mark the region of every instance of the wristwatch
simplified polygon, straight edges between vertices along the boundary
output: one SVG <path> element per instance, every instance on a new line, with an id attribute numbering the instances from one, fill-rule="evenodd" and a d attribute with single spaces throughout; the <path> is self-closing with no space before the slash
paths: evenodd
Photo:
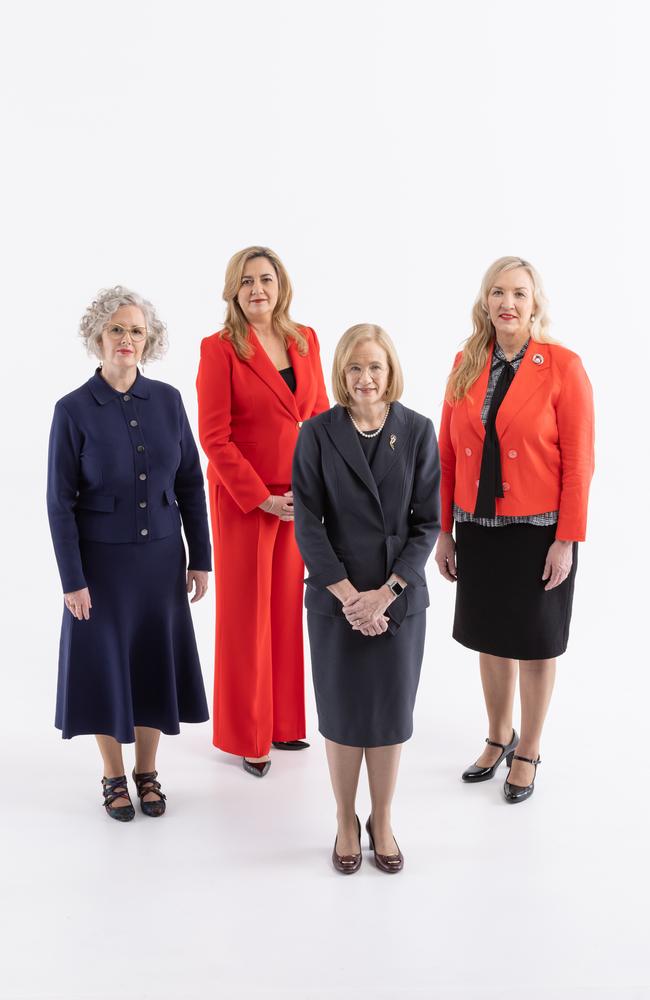
<path id="1" fill-rule="evenodd" d="M 391 581 L 387 581 L 386 585 L 392 593 L 395 598 L 399 597 L 403 593 L 405 588 L 396 580 Z"/>

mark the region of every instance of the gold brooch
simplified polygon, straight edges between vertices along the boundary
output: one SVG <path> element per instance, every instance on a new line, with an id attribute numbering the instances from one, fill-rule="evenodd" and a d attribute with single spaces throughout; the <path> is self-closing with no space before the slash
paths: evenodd
<path id="1" fill-rule="evenodd" d="M 395 445 L 397 441 L 397 437 L 395 434 L 391 434 L 389 440 L 389 444 L 391 449 L 393 450 L 395 449 Z"/>

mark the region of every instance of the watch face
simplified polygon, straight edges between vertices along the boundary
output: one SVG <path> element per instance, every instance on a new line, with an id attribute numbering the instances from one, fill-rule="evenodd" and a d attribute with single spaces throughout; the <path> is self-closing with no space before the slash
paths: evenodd
<path id="1" fill-rule="evenodd" d="M 390 589 L 391 589 L 395 596 L 400 596 L 403 592 L 404 588 L 396 580 L 390 585 Z"/>

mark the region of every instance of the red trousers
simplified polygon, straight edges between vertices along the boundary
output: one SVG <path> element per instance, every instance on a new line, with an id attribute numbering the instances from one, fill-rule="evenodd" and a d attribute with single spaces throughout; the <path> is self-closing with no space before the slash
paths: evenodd
<path id="1" fill-rule="evenodd" d="M 220 749 L 239 756 L 258 757 L 268 753 L 272 741 L 289 741 L 305 737 L 303 636 L 302 631 L 303 563 L 295 541 L 293 524 L 257 509 L 244 514 L 224 487 L 210 483 L 210 504 L 214 546 L 216 605 L 215 679 L 214 687 L 213 742 Z M 281 496 L 290 486 L 270 486 L 270 491 Z"/>

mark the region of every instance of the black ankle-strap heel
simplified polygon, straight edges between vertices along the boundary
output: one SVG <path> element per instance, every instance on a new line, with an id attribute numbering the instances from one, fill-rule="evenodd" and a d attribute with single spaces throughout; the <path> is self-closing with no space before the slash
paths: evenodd
<path id="1" fill-rule="evenodd" d="M 492 778 L 500 764 L 505 759 L 509 767 L 512 765 L 512 759 L 519 741 L 519 736 L 513 728 L 511 740 L 507 745 L 488 739 L 485 740 L 486 744 L 499 748 L 502 752 L 494 763 L 489 766 L 473 764 L 468 767 L 461 776 L 463 781 L 470 783 L 474 783 L 484 781 Z"/>
<path id="2" fill-rule="evenodd" d="M 527 758 L 514 752 L 511 759 L 519 760 L 533 765 L 535 769 L 533 780 L 528 786 L 521 786 L 510 783 L 509 779 L 510 771 L 504 783 L 504 793 L 506 800 L 511 803 L 520 802 L 528 798 L 533 794 L 536 775 L 537 767 L 541 762 L 541 756 L 536 759 Z M 512 767 L 512 760 L 508 764 Z"/>
<path id="3" fill-rule="evenodd" d="M 113 777 L 103 777 L 101 781 L 104 799 L 103 805 L 108 815 L 114 819 L 123 822 L 128 822 L 134 818 L 135 812 L 133 805 L 132 805 L 125 775 Z M 127 798 L 129 801 L 129 805 L 117 807 L 112 805 L 114 801 L 119 798 Z"/>
<path id="4" fill-rule="evenodd" d="M 134 769 L 132 775 L 135 782 L 142 812 L 146 815 L 154 817 L 160 816 L 165 812 L 166 806 L 166 797 L 161 790 L 161 784 L 156 780 L 158 775 L 158 771 L 136 773 Z M 144 796 L 149 793 L 154 793 L 159 797 L 155 800 L 151 801 L 145 801 Z"/>

